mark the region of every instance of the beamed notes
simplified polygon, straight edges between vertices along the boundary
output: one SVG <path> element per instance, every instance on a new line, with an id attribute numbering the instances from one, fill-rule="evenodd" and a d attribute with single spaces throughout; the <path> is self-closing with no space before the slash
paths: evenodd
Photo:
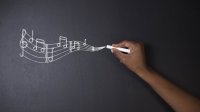
<path id="1" fill-rule="evenodd" d="M 57 43 L 49 44 L 46 43 L 45 40 L 38 38 L 35 39 L 33 36 L 33 30 L 30 36 L 25 29 L 22 29 L 22 33 L 20 43 L 20 47 L 22 52 L 20 54 L 21 57 L 24 57 L 34 62 L 41 63 L 48 63 L 53 62 L 64 57 L 69 54 L 76 51 L 91 51 L 91 52 L 95 51 L 93 46 L 89 45 L 86 43 L 86 39 L 84 39 L 82 43 L 82 41 L 69 41 L 67 37 L 61 36 L 59 38 Z"/>

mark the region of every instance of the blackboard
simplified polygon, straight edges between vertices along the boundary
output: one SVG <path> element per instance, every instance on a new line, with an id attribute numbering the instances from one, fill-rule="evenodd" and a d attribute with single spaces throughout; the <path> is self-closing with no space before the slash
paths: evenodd
<path id="1" fill-rule="evenodd" d="M 200 37 L 199 32 L 199 15 L 197 3 L 192 1 L 166 0 L 162 1 L 136 0 L 48 0 L 1 0 L 0 3 L 0 111 L 3 112 L 169 112 L 173 110 L 143 81 L 118 61 L 110 51 L 105 49 L 97 52 L 88 52 L 82 51 L 72 53 L 57 61 L 50 63 L 35 63 L 20 56 L 21 50 L 19 44 L 21 37 L 21 33 L 23 28 L 30 32 L 34 29 L 34 37 L 43 39 L 49 43 L 57 42 L 60 35 L 66 36 L 71 40 L 82 40 L 87 39 L 87 43 L 94 46 L 100 46 L 119 42 L 123 40 L 130 40 L 143 41 L 145 44 L 148 63 L 165 77 L 192 94 L 198 97 L 200 96 L 200 91 L 199 50 L 200 50 L 198 38 Z"/>

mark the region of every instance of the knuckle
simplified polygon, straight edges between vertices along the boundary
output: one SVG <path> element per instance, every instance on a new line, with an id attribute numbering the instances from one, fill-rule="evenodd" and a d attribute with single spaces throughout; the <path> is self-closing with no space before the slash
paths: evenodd
<path id="1" fill-rule="evenodd" d="M 124 40 L 123 43 L 128 43 L 129 41 L 128 40 Z"/>

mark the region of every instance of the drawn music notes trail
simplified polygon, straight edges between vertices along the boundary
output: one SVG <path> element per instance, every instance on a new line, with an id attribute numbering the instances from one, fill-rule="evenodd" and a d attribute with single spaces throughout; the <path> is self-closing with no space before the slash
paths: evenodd
<path id="1" fill-rule="evenodd" d="M 98 51 L 104 48 L 105 48 L 105 46 L 101 47 L 95 47 L 90 45 L 86 43 L 86 39 L 85 38 L 83 42 L 79 41 L 68 41 L 68 38 L 63 36 L 60 36 L 58 42 L 51 44 L 49 44 L 45 43 L 45 40 L 38 38 L 34 39 L 33 34 L 33 30 L 30 36 L 25 29 L 22 29 L 22 33 L 20 43 L 20 47 L 22 51 L 21 50 L 20 56 L 25 58 L 34 62 L 41 63 L 48 63 L 53 62 L 64 57 L 69 54 L 76 51 L 87 51 L 91 52 Z"/>

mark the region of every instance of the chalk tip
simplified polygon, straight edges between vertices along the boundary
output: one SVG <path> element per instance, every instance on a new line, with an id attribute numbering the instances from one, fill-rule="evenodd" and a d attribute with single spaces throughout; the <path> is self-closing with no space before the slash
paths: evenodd
<path id="1" fill-rule="evenodd" d="M 110 49 L 114 48 L 110 45 L 107 45 L 106 48 Z"/>

